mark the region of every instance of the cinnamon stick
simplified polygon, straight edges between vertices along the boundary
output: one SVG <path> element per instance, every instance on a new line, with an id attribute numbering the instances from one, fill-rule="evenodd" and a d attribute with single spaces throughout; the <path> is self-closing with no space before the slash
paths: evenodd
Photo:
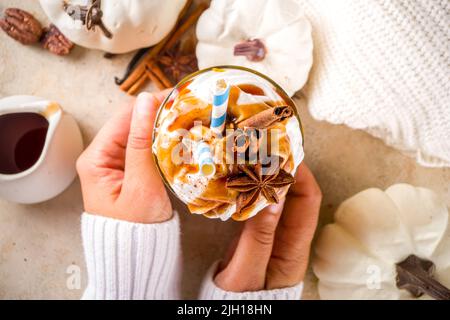
<path id="1" fill-rule="evenodd" d="M 146 59 L 147 59 L 145 63 L 139 65 L 143 66 L 149 61 L 154 58 L 162 51 L 166 44 L 172 37 L 176 32 L 180 23 L 185 15 L 192 4 L 193 0 L 188 0 L 185 5 L 181 12 L 177 21 L 170 33 L 161 41 L 150 50 L 145 58 Z"/>
<path id="2" fill-rule="evenodd" d="M 115 83 L 118 85 L 122 85 L 124 81 L 128 78 L 131 73 L 142 58 L 150 49 L 151 48 L 142 48 L 135 53 L 132 59 L 127 66 L 126 70 L 124 74 L 121 78 L 115 77 Z M 106 56 L 106 55 L 107 54 L 103 55 Z"/>
<path id="3" fill-rule="evenodd" d="M 127 92 L 129 95 L 133 95 L 137 93 L 141 87 L 145 84 L 148 79 L 145 73 L 138 78 L 138 79 L 127 91 Z"/>
<path id="4" fill-rule="evenodd" d="M 142 76 L 145 72 L 145 68 L 139 68 L 140 67 L 137 68 L 129 74 L 128 79 L 127 77 L 120 86 L 120 89 L 124 91 L 129 91 L 130 87 L 132 87 Z"/>
<path id="5" fill-rule="evenodd" d="M 179 27 L 176 25 L 173 29 L 163 40 L 153 47 L 147 53 L 136 66 L 134 70 L 130 74 L 128 78 L 123 82 L 120 88 L 125 91 L 129 91 L 129 89 L 145 72 L 146 67 L 149 62 L 156 57 L 162 51 L 167 50 L 173 46 L 181 37 L 197 20 L 203 12 L 208 6 L 204 4 L 200 4 L 194 11 Z M 180 19 L 177 23 L 178 25 L 181 20 L 181 17 L 184 15 L 192 1 L 188 1 L 187 5 L 185 7 L 180 15 Z"/>
<path id="6" fill-rule="evenodd" d="M 193 2 L 193 0 L 187 0 L 185 5 L 181 11 L 179 15 L 179 17 L 176 24 L 180 23 L 180 22 L 184 17 L 190 8 Z M 174 29 L 171 31 L 174 31 L 175 27 Z"/>
<path id="7" fill-rule="evenodd" d="M 159 78 L 154 74 L 150 68 L 146 68 L 145 72 L 148 78 L 161 90 L 163 90 L 167 88 Z"/>
<path id="8" fill-rule="evenodd" d="M 158 77 L 161 81 L 165 87 L 165 88 L 169 88 L 173 87 L 173 84 L 171 80 L 167 77 L 154 60 L 150 60 L 150 61 L 147 65 L 148 69 L 150 69 L 154 75 Z"/>
<path id="9" fill-rule="evenodd" d="M 268 127 L 279 121 L 282 121 L 292 116 L 293 112 L 292 107 L 285 105 L 287 106 L 277 106 L 273 108 L 267 109 L 243 121 L 238 124 L 238 128 L 250 128 L 263 129 Z"/>
<path id="10" fill-rule="evenodd" d="M 151 48 L 141 59 L 136 65 L 134 69 L 129 73 L 128 77 L 124 80 L 120 86 L 120 89 L 124 91 L 128 91 L 131 86 L 145 73 L 146 66 L 150 60 L 156 57 L 160 53 L 164 46 L 176 29 L 174 26 L 174 29 L 160 42 L 156 45 Z"/>
<path id="11" fill-rule="evenodd" d="M 178 41 L 181 37 L 198 19 L 202 13 L 206 10 L 208 6 L 203 3 L 198 5 L 195 9 L 184 22 L 180 26 L 165 44 L 163 47 L 163 51 L 165 51 L 173 47 Z"/>

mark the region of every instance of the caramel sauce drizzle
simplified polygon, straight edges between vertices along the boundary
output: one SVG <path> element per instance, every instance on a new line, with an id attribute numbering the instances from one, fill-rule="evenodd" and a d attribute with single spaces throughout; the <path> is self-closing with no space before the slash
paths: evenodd
<path id="1" fill-rule="evenodd" d="M 248 94 L 255 95 L 264 96 L 264 90 L 257 86 L 253 84 L 240 84 L 236 86 L 242 91 Z"/>
<path id="2" fill-rule="evenodd" d="M 227 188 L 225 183 L 228 172 L 228 166 L 217 164 L 216 171 L 220 178 L 209 181 L 203 193 L 188 206 L 191 211 L 202 212 L 205 216 L 216 217 L 223 213 L 234 203 L 238 193 Z M 181 129 L 189 130 L 193 128 L 195 121 L 201 121 L 202 125 L 209 128 L 212 105 L 208 104 L 193 96 L 187 87 L 188 83 L 179 88 L 179 95 L 170 104 L 169 108 L 180 114 L 168 127 L 169 132 Z M 237 123 L 244 120 L 257 113 L 272 107 L 287 104 L 282 100 L 237 105 L 239 97 L 242 92 L 254 95 L 264 95 L 264 90 L 252 84 L 242 84 L 237 86 L 231 86 L 227 115 L 228 119 Z M 174 164 L 171 157 L 173 149 L 181 142 L 181 138 L 170 142 L 168 148 L 158 147 L 157 152 L 158 162 L 168 181 L 172 184 L 175 176 L 184 183 L 188 183 L 187 175 L 198 173 L 199 167 L 195 164 Z M 287 156 L 282 166 L 287 170 L 292 170 L 294 162 L 290 149 L 289 139 L 286 133 L 285 123 L 280 123 L 276 127 L 281 130 L 279 145 L 279 153 Z M 232 217 L 235 220 L 246 220 L 258 202 L 238 214 L 234 213 Z M 222 148 L 223 154 L 226 154 L 226 144 L 217 141 L 218 148 Z M 287 188 L 279 189 L 280 194 L 286 192 Z M 270 138 L 270 130 L 267 137 Z"/>

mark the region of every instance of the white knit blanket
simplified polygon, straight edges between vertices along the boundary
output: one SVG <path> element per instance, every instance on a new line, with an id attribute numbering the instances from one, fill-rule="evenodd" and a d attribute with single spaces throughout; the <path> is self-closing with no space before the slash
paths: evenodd
<path id="1" fill-rule="evenodd" d="M 305 93 L 311 113 L 315 118 L 364 130 L 413 157 L 422 165 L 433 167 L 450 167 L 450 0 L 299 0 L 313 26 L 314 50 L 314 64 Z"/>

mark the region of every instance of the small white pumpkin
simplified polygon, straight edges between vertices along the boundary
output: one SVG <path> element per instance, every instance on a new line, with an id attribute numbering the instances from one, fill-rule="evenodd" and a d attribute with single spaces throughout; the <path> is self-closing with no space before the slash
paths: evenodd
<path id="1" fill-rule="evenodd" d="M 40 0 L 40 4 L 52 23 L 56 25 L 64 35 L 76 44 L 89 48 L 102 50 L 112 53 L 125 53 L 140 48 L 151 46 L 162 40 L 173 28 L 181 11 L 188 0 L 173 0 L 169 1 L 151 0 L 60 0 Z M 85 18 L 88 12 L 93 19 L 87 22 Z"/>
<path id="2" fill-rule="evenodd" d="M 302 12 L 299 2 L 294 0 L 254 0 L 250 1 L 234 0 L 213 0 L 209 9 L 204 12 L 198 22 L 196 30 L 198 41 L 196 51 L 199 67 L 204 68 L 221 65 L 237 65 L 253 69 L 267 75 L 280 85 L 290 96 L 303 87 L 307 80 L 312 63 L 312 53 L 313 45 L 311 31 L 311 25 Z"/>
<path id="3" fill-rule="evenodd" d="M 377 189 L 369 189 L 359 193 L 342 203 L 335 214 L 335 222 L 324 227 L 316 243 L 313 264 L 313 271 L 319 279 L 318 288 L 321 299 L 409 299 L 415 297 L 407 290 L 398 288 L 397 280 L 403 289 L 412 287 L 403 283 L 405 278 L 417 274 L 416 269 L 411 273 L 401 271 L 397 265 L 411 255 L 433 262 L 435 270 L 431 268 L 431 262 L 418 262 L 428 269 L 420 275 L 435 279 L 433 286 L 438 282 L 448 288 L 450 284 L 450 230 L 448 209 L 443 201 L 431 190 L 415 187 L 405 184 L 396 184 L 384 191 Z M 440 287 L 442 296 L 433 298 L 450 298 L 448 289 Z M 429 298 L 429 292 L 416 288 L 416 294 L 427 293 L 421 298 Z M 399 265 L 404 268 L 405 262 Z M 419 259 L 411 259 L 417 263 Z M 433 270 L 435 275 L 430 276 Z"/>

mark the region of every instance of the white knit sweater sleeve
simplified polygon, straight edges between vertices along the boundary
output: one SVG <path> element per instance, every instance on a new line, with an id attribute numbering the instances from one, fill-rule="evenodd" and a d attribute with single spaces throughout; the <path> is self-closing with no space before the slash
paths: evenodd
<path id="1" fill-rule="evenodd" d="M 84 213 L 82 217 L 82 236 L 88 275 L 88 284 L 82 299 L 178 299 L 181 266 L 180 231 L 178 214 L 175 213 L 172 219 L 163 223 L 151 224 L 141 224 L 122 221 Z"/>
<path id="2" fill-rule="evenodd" d="M 358 1 L 346 0 L 299 0 L 313 28 L 314 48 L 314 65 L 304 92 L 311 115 L 318 120 L 324 120 L 336 124 L 344 124 L 352 128 L 364 130 L 416 159 L 420 165 L 434 167 L 450 167 L 450 114 L 449 110 L 450 92 L 449 72 L 450 68 L 450 0 L 425 0 L 403 1 L 371 0 Z"/>
<path id="3" fill-rule="evenodd" d="M 82 299 L 180 299 L 181 259 L 180 230 L 178 215 L 175 211 L 173 219 L 162 223 L 150 224 L 139 224 L 83 213 L 82 218 L 82 236 L 88 275 L 88 283 Z M 246 299 L 263 300 L 272 300 L 300 299 L 303 287 L 302 283 L 289 288 L 238 293 L 225 291 L 216 286 L 213 279 L 217 269 L 218 261 L 210 269 L 201 288 L 200 299 L 222 300 L 229 299 L 242 300 Z"/>
<path id="4" fill-rule="evenodd" d="M 242 292 L 234 292 L 226 291 L 220 288 L 215 284 L 214 279 L 219 263 L 219 260 L 212 265 L 203 281 L 199 297 L 202 300 L 299 300 L 301 297 L 303 289 L 303 282 L 291 287 L 279 289 Z"/>

